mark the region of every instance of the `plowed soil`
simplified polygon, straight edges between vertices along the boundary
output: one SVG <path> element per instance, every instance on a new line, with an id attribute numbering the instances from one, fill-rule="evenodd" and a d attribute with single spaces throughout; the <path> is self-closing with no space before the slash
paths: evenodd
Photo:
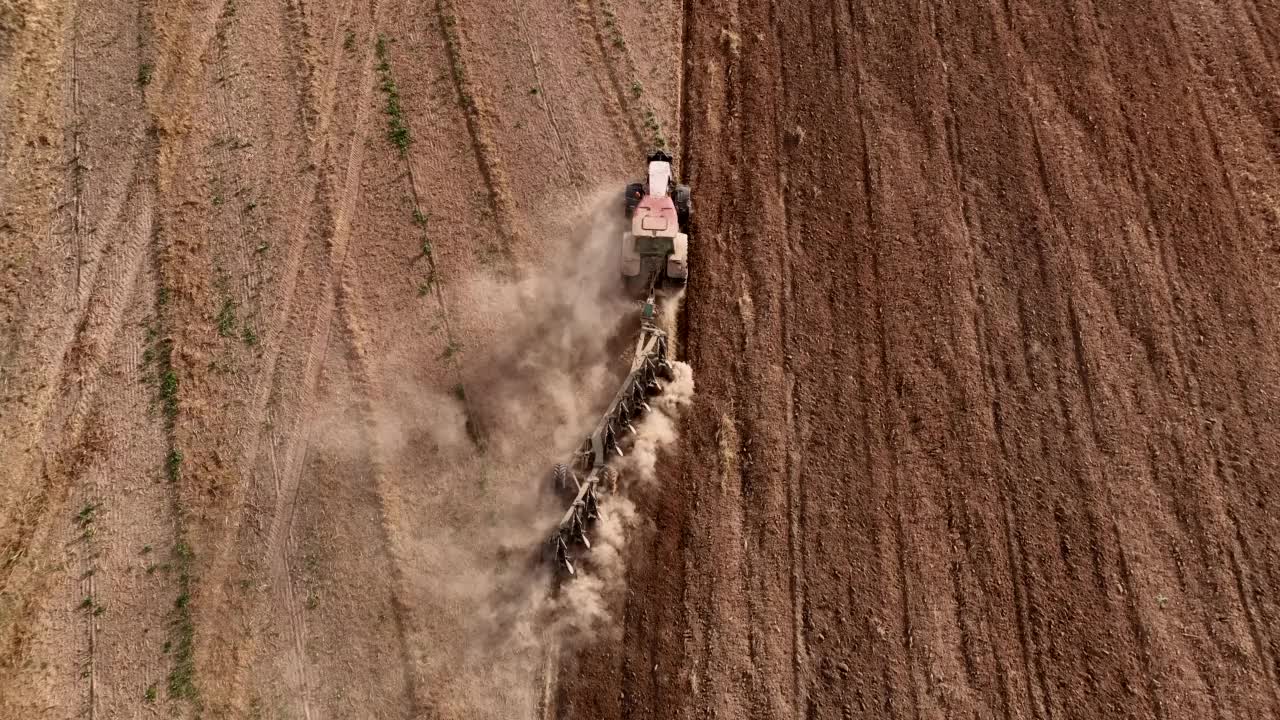
<path id="1" fill-rule="evenodd" d="M 1280 159 L 1280 5 L 1274 0 L 855 3 L 701 0 L 616 3 L 611 0 L 185 0 L 17 2 L 0 8 L 0 718 L 1072 718 L 1266 718 L 1280 714 Z M 606 256 L 617 229 L 597 216 L 658 143 L 672 149 L 696 199 L 689 282 L 676 347 L 694 369 L 698 392 L 653 483 L 629 487 L 637 512 L 619 585 L 607 586 L 588 639 L 543 621 L 565 611 L 526 561 L 562 509 L 538 485 L 610 393 L 621 311 Z"/>

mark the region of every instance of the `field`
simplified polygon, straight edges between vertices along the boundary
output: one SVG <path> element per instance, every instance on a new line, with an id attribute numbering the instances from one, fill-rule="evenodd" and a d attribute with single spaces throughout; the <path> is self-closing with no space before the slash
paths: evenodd
<path id="1" fill-rule="evenodd" d="M 0 14 L 0 718 L 1159 718 L 1264 718 L 1280 713 L 1280 177 L 1280 6 L 1275 0 L 912 2 L 400 0 L 12 1 Z M 540 484 L 610 393 L 628 331 L 610 260 L 618 193 L 655 145 L 670 148 L 696 199 L 690 285 L 672 325 L 697 387 L 652 475 L 613 503 L 591 578 L 555 595 L 531 556 L 561 510 Z"/>

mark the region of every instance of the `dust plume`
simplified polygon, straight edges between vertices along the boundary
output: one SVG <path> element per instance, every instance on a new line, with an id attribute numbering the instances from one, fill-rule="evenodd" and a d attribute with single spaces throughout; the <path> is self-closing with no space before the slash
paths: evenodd
<path id="1" fill-rule="evenodd" d="M 672 364 L 675 379 L 665 385 L 663 393 L 649 401 L 652 409 L 637 425 L 637 432 L 634 443 L 619 466 L 624 489 L 635 483 L 654 483 L 656 479 L 656 467 L 659 451 L 675 443 L 678 436 L 678 420 L 681 410 L 693 402 L 694 384 L 692 368 L 686 363 L 675 360 Z"/>
<path id="2" fill-rule="evenodd" d="M 386 467 L 410 469 L 388 502 L 399 521 L 387 532 L 403 572 L 408 618 L 406 625 L 421 702 L 440 717 L 513 719 L 537 717 L 548 657 L 559 651 L 566 658 L 586 643 L 620 639 L 621 627 L 615 615 L 624 597 L 626 542 L 645 521 L 624 493 L 606 497 L 591 533 L 592 551 L 579 563 L 579 576 L 556 587 L 543 551 L 568 503 L 551 491 L 551 467 L 570 458 L 600 416 L 626 372 L 639 324 L 639 303 L 625 294 L 616 270 L 622 230 L 617 190 L 596 194 L 589 211 L 548 240 L 545 259 L 514 279 L 485 276 L 462 278 L 449 285 L 450 302 L 476 321 L 468 325 L 460 377 L 426 388 L 406 379 L 393 387 L 359 434 L 370 439 Z M 620 469 L 625 482 L 654 482 L 657 454 L 676 440 L 678 412 L 693 397 L 692 371 L 678 363 L 667 393 L 654 398 Z M 356 442 L 349 436 L 334 432 L 334 445 Z M 400 360 L 408 366 L 417 360 L 410 354 Z"/>

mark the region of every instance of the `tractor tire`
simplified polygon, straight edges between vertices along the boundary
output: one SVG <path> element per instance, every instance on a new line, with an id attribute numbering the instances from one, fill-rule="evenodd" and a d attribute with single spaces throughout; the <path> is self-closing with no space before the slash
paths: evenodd
<path id="1" fill-rule="evenodd" d="M 624 206 L 625 217 L 630 221 L 636 208 L 644 197 L 644 185 L 641 183 L 631 183 L 626 186 L 624 193 Z"/>
<path id="2" fill-rule="evenodd" d="M 676 206 L 679 225 L 682 230 L 688 234 L 692 215 L 692 201 L 690 188 L 686 185 L 677 185 L 673 194 L 673 199 Z"/>

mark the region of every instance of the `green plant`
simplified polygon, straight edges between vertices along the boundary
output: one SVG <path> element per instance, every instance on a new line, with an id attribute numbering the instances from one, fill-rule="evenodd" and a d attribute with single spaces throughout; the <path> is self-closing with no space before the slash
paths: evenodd
<path id="1" fill-rule="evenodd" d="M 181 466 L 183 459 L 182 451 L 175 447 L 167 454 L 165 462 L 167 479 L 171 482 L 175 482 L 180 478 L 181 472 Z"/>
<path id="2" fill-rule="evenodd" d="M 233 299 L 226 297 L 223 301 L 217 317 L 217 326 L 219 335 L 223 337 L 232 337 L 234 334 L 234 329 L 236 322 L 235 304 Z"/>
<path id="3" fill-rule="evenodd" d="M 414 222 L 420 226 L 425 227 L 427 224 L 427 216 L 418 208 L 414 208 L 413 215 Z"/>
<path id="4" fill-rule="evenodd" d="M 153 683 L 147 687 L 144 693 L 144 700 L 149 703 L 154 703 L 157 697 L 157 689 L 155 683 Z"/>
<path id="5" fill-rule="evenodd" d="M 417 291 L 419 297 L 423 297 L 429 294 L 432 288 L 432 282 L 430 278 L 427 278 L 418 285 Z"/>
<path id="6" fill-rule="evenodd" d="M 174 663 L 168 678 L 169 695 L 174 698 L 196 700 L 198 695 L 195 679 L 194 648 L 194 625 L 190 604 L 191 581 L 190 567 L 193 556 L 190 547 L 181 541 L 175 547 L 175 553 L 180 571 L 178 582 L 180 592 L 175 601 L 174 640 L 165 642 L 165 653 L 172 648 L 175 652 Z"/>
<path id="7" fill-rule="evenodd" d="M 144 545 L 141 551 L 142 554 L 149 554 L 153 549 L 152 545 L 148 544 Z"/>
<path id="8" fill-rule="evenodd" d="M 139 65 L 136 78 L 137 84 L 141 87 L 145 87 L 151 82 L 153 70 L 153 66 L 150 64 L 143 64 Z"/>
<path id="9" fill-rule="evenodd" d="M 86 503 L 79 512 L 76 517 L 77 524 L 84 525 L 93 521 L 98 505 L 94 503 Z"/>
<path id="10" fill-rule="evenodd" d="M 90 596 L 86 596 L 79 605 L 79 609 L 84 610 L 91 608 L 93 605 L 93 600 Z"/>
<path id="11" fill-rule="evenodd" d="M 641 82 L 637 80 L 632 82 L 631 89 L 632 96 L 637 99 L 641 97 L 643 89 Z"/>
<path id="12" fill-rule="evenodd" d="M 102 605 L 96 605 L 93 611 L 94 617 L 102 615 L 106 611 L 106 607 Z"/>
<path id="13" fill-rule="evenodd" d="M 223 205 L 225 201 L 223 197 L 220 193 L 218 193 L 213 196 L 212 202 L 214 206 L 219 206 Z"/>
<path id="14" fill-rule="evenodd" d="M 163 359 L 165 368 L 162 372 L 160 378 L 160 386 L 161 400 L 167 422 L 171 425 L 176 418 L 177 410 L 177 401 L 178 379 L 176 373 L 168 365 L 168 354 L 166 353 Z"/>
<path id="15" fill-rule="evenodd" d="M 242 339 L 245 344 L 250 347 L 255 347 L 258 343 L 258 337 L 254 329 L 249 324 L 244 324 L 242 331 Z"/>
<path id="16" fill-rule="evenodd" d="M 344 50 L 351 50 L 354 46 L 356 38 L 355 32 L 351 29 L 347 29 L 345 35 L 343 46 Z"/>
<path id="17" fill-rule="evenodd" d="M 409 130 L 403 119 L 403 113 L 396 84 L 392 76 L 387 51 L 387 43 L 385 37 L 380 35 L 376 42 L 376 52 L 379 62 L 377 68 L 381 76 L 380 88 L 384 93 L 386 100 L 384 111 L 388 118 L 388 139 L 399 149 L 402 154 L 406 153 L 411 142 Z"/>

